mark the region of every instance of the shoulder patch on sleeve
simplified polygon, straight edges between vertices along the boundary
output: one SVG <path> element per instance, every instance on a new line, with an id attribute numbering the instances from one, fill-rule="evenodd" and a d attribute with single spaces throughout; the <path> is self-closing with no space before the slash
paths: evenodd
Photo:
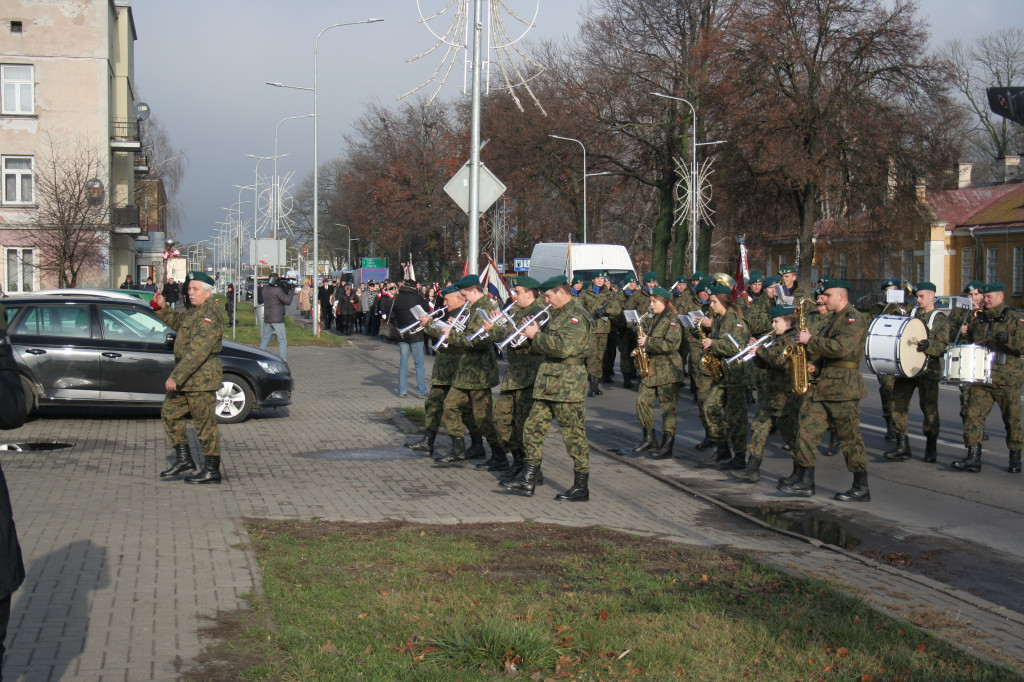
<path id="1" fill-rule="evenodd" d="M 579 322 L 579 319 L 575 317 L 572 317 L 571 319 L 571 323 L 576 324 L 580 323 Z"/>
<path id="2" fill-rule="evenodd" d="M 848 323 L 855 323 L 856 321 L 856 319 L 854 318 L 848 318 Z"/>
<path id="3" fill-rule="evenodd" d="M 205 318 L 204 316 L 204 322 L 208 323 L 212 323 L 212 320 L 209 318 Z"/>
<path id="4" fill-rule="evenodd" d="M 678 324 L 674 322 L 670 322 L 670 326 L 672 327 L 676 327 L 677 325 Z"/>

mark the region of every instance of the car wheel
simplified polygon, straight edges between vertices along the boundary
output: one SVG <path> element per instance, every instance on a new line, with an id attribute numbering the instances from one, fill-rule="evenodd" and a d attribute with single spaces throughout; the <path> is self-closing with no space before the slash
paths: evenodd
<path id="1" fill-rule="evenodd" d="M 240 422 L 246 419 L 252 411 L 255 401 L 254 393 L 245 380 L 233 375 L 224 375 L 222 383 L 222 387 L 216 394 L 215 412 L 219 423 L 231 424 Z"/>
<path id="2" fill-rule="evenodd" d="M 31 384 L 26 377 L 21 376 L 21 381 L 25 398 L 26 416 L 31 415 L 36 406 L 35 393 Z"/>

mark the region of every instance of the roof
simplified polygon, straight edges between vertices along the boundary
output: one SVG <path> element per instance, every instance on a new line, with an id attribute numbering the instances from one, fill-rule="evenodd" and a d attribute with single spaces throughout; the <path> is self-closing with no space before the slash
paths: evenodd
<path id="1" fill-rule="evenodd" d="M 1019 182 L 1008 186 L 1009 190 L 960 223 L 957 227 L 993 227 L 1024 226 L 1024 182 Z"/>
<path id="2" fill-rule="evenodd" d="M 935 217 L 936 221 L 943 222 L 955 227 L 971 224 L 975 224 L 976 216 L 1011 194 L 1016 194 L 1020 205 L 1021 192 L 1024 191 L 1024 183 L 1005 183 L 993 185 L 960 189 L 928 191 L 926 200 Z"/>

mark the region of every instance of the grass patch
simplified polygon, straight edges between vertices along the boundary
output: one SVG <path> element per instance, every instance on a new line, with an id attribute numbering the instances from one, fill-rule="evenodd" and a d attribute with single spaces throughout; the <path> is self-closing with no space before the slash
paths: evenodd
<path id="1" fill-rule="evenodd" d="M 489 524 L 429 526 L 397 523 L 254 522 L 247 525 L 264 580 L 264 592 L 246 612 L 226 615 L 210 633 L 220 640 L 203 659 L 203 667 L 188 677 L 195 680 L 487 680 L 517 676 L 533 680 L 670 680 L 1016 680 L 1016 674 L 971 656 L 908 625 L 883 616 L 823 583 L 796 579 L 741 557 L 593 528 L 567 528 L 535 524 Z"/>
<path id="2" fill-rule="evenodd" d="M 348 341 L 342 337 L 325 332 L 318 338 L 313 334 L 312 329 L 298 322 L 294 317 L 286 315 L 285 322 L 289 345 L 333 347 L 348 345 Z M 258 347 L 261 341 L 258 329 L 256 325 L 254 309 L 252 303 L 239 300 L 236 318 L 236 334 L 234 340 L 240 343 Z M 215 295 L 224 316 L 224 338 L 232 340 L 231 317 L 224 309 L 225 295 Z M 273 336 L 268 350 L 277 351 L 277 339 Z"/>
<path id="3" fill-rule="evenodd" d="M 396 409 L 397 412 L 417 425 L 421 427 L 425 425 L 425 411 L 423 407 L 402 407 Z"/>

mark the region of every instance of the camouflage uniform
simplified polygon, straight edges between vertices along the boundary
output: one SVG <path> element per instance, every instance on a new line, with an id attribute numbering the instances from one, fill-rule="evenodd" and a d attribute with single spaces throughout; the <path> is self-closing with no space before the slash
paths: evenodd
<path id="1" fill-rule="evenodd" d="M 683 367 L 678 351 L 682 336 L 681 327 L 678 318 L 668 308 L 655 318 L 644 345 L 649 359 L 649 375 L 641 379 L 636 402 L 636 409 L 639 422 L 646 429 L 654 429 L 654 403 L 655 397 L 660 402 L 662 413 L 662 429 L 665 434 L 674 434 L 676 430 L 676 407 L 679 385 L 683 376 Z"/>
<path id="2" fill-rule="evenodd" d="M 925 436 L 937 438 L 940 431 L 940 423 L 938 409 L 939 383 L 942 375 L 942 358 L 949 345 L 949 329 L 947 317 L 943 312 L 923 313 L 919 311 L 915 316 L 929 327 L 929 346 L 924 352 L 928 356 L 924 369 L 912 379 L 900 376 L 895 378 L 892 397 L 892 412 L 893 428 L 896 433 L 906 435 L 908 431 L 908 416 L 910 400 L 915 389 L 918 389 L 920 408 L 923 414 L 923 432 Z"/>
<path id="3" fill-rule="evenodd" d="M 1019 452 L 1024 446 L 1021 417 L 1021 387 L 1024 382 L 1024 365 L 1020 356 L 1024 350 L 1024 332 L 1019 315 L 1003 303 L 974 317 L 968 323 L 967 332 L 961 336 L 961 343 L 977 343 L 997 353 L 992 369 L 992 385 L 972 384 L 968 387 L 968 401 L 964 423 L 965 442 L 968 447 L 981 446 L 985 422 L 994 403 L 999 405 L 1006 432 L 1006 442 L 1009 450 Z M 1006 333 L 1008 338 L 1004 345 L 992 338 L 1000 332 Z"/>
<path id="4" fill-rule="evenodd" d="M 638 379 L 631 357 L 632 352 L 636 347 L 636 333 L 623 319 L 619 337 L 620 369 L 625 377 L 627 376 L 634 380 Z M 617 294 L 618 299 L 614 305 L 621 306 L 621 310 L 634 310 L 641 316 L 646 313 L 650 305 L 650 293 L 644 286 L 628 295 L 624 290 Z"/>
<path id="5" fill-rule="evenodd" d="M 499 327 L 495 325 L 489 333 L 471 342 L 468 338 L 479 329 L 484 315 L 493 316 L 499 309 L 484 295 L 469 307 L 470 315 L 463 331 L 451 330 L 447 340 L 448 345 L 464 350 L 450 389 L 443 403 L 443 417 L 449 436 L 457 438 L 465 435 L 463 413 L 470 410 L 481 435 L 491 443 L 497 442 L 492 415 L 492 401 L 491 388 L 499 384 L 496 351 L 493 343 L 501 340 Z"/>
<path id="6" fill-rule="evenodd" d="M 683 332 L 683 344 L 689 347 L 689 371 L 692 383 L 695 388 L 695 394 L 699 415 L 706 432 L 710 435 L 711 430 L 706 418 L 704 407 L 713 385 L 712 379 L 701 362 L 705 352 L 700 343 L 704 333 L 696 328 L 686 328 Z M 699 310 L 707 314 L 708 310 L 707 305 L 702 303 L 694 296 L 693 309 L 681 311 L 687 313 Z"/>
<path id="7" fill-rule="evenodd" d="M 678 313 L 682 313 L 699 308 L 700 305 L 697 300 L 691 289 L 689 287 L 681 293 L 674 288 L 671 290 L 673 307 L 677 310 Z M 682 329 L 681 342 L 679 348 L 679 354 L 685 371 L 690 355 L 690 345 L 686 340 L 687 333 Z"/>
<path id="8" fill-rule="evenodd" d="M 786 347 L 795 343 L 796 332 L 795 327 L 780 336 L 774 337 L 770 348 L 759 347 L 754 360 L 766 375 L 763 389 L 759 387 L 759 408 L 751 427 L 750 450 L 752 458 L 761 459 L 773 422 L 777 424 L 785 442 L 792 444 L 795 440 L 801 397 L 793 392 L 789 369 L 789 361 L 782 356 Z"/>
<path id="9" fill-rule="evenodd" d="M 962 308 L 954 308 L 948 315 L 949 338 L 950 348 L 963 342 L 963 336 L 959 334 L 961 329 L 968 317 L 975 310 Z M 959 385 L 960 399 L 960 409 L 959 414 L 962 424 L 966 421 L 969 384 L 964 383 Z"/>
<path id="10" fill-rule="evenodd" d="M 544 357 L 533 346 L 529 340 L 517 348 L 508 348 L 508 364 L 500 386 L 500 391 L 494 411 L 494 422 L 499 444 L 507 451 L 523 453 L 523 427 L 533 403 L 533 387 L 537 372 Z M 524 309 L 517 306 L 511 312 L 517 327 L 524 319 L 539 312 L 543 307 L 538 300 Z"/>
<path id="11" fill-rule="evenodd" d="M 751 300 L 745 314 L 745 318 L 748 324 L 751 337 L 759 338 L 772 331 L 771 321 L 768 312 L 774 303 L 763 292 Z M 763 398 L 773 391 L 766 384 L 768 372 L 762 364 L 751 362 L 751 369 L 753 385 L 757 392 L 759 408 L 763 405 Z"/>
<path id="12" fill-rule="evenodd" d="M 722 416 L 728 427 L 728 435 L 735 453 L 746 452 L 748 429 L 747 396 L 747 373 L 745 368 L 725 364 L 724 360 L 738 352 L 737 348 L 725 335 L 730 334 L 741 348 L 746 345 L 750 337 L 746 321 L 736 308 L 732 307 L 713 320 L 711 332 L 708 336 L 713 340 L 708 352 L 722 361 L 724 375 L 721 381 L 711 386 L 703 406 L 705 420 L 713 442 L 722 443 L 725 439 Z"/>
<path id="13" fill-rule="evenodd" d="M 174 446 L 187 445 L 186 418 L 190 413 L 205 457 L 219 457 L 219 439 L 215 411 L 216 393 L 222 387 L 222 364 L 218 354 L 222 348 L 223 318 L 217 302 L 211 297 L 202 304 L 187 310 L 176 311 L 164 306 L 155 314 L 177 334 L 174 344 L 175 368 L 169 377 L 177 384 L 177 390 L 167 392 L 162 407 L 161 415 L 165 431 Z"/>
<path id="14" fill-rule="evenodd" d="M 585 401 L 588 383 L 585 358 L 589 348 L 590 325 L 589 316 L 576 299 L 572 299 L 560 309 L 551 309 L 551 320 L 535 335 L 532 343 L 536 350 L 546 356 L 538 370 L 534 385 L 533 404 L 523 430 L 524 459 L 528 464 L 541 465 L 544 440 L 549 425 L 553 418 L 559 425 L 567 452 L 574 462 L 574 472 L 589 473 L 589 449 L 585 427 Z"/>
<path id="15" fill-rule="evenodd" d="M 849 304 L 843 310 L 828 316 L 826 325 L 811 337 L 807 345 L 808 362 L 815 365 L 817 379 L 802 400 L 794 457 L 797 463 L 806 468 L 815 467 L 818 445 L 825 430 L 830 427 L 836 430 L 849 472 L 866 472 L 866 454 L 859 427 L 860 402 L 866 395 L 864 380 L 860 372 L 860 361 L 864 354 L 868 323 L 866 317 Z"/>
<path id="16" fill-rule="evenodd" d="M 458 369 L 462 357 L 465 352 L 463 348 L 458 348 L 448 345 L 437 350 L 431 376 L 431 385 L 424 403 L 425 419 L 425 431 L 437 433 L 441 423 L 444 407 L 444 403 Z M 462 416 L 471 435 L 480 435 L 471 410 L 466 410 Z M 437 336 L 436 332 L 432 336 Z"/>
<path id="17" fill-rule="evenodd" d="M 595 293 L 592 285 L 583 289 L 577 300 L 591 316 L 604 304 L 606 313 L 596 320 L 591 319 L 591 337 L 589 351 L 587 358 L 587 367 L 588 373 L 591 377 L 600 378 L 611 325 L 609 318 L 619 314 L 622 308 L 617 296 L 606 287 L 599 293 Z"/>

